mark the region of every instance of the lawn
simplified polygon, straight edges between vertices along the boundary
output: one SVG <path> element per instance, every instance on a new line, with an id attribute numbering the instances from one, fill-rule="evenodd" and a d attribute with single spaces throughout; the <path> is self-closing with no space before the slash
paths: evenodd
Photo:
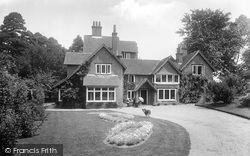
<path id="1" fill-rule="evenodd" d="M 126 148 L 120 148 L 112 146 L 109 146 L 103 143 L 104 138 L 110 129 L 117 123 L 101 120 L 97 114 L 87 114 L 94 111 L 85 111 L 63 112 L 56 111 L 50 113 L 47 121 L 38 132 L 38 135 L 31 138 L 24 139 L 20 139 L 18 143 L 23 144 L 29 143 L 30 144 L 63 144 L 64 150 L 64 155 L 75 155 L 79 156 L 84 155 L 94 155 L 111 156 L 117 155 L 121 156 L 150 155 L 186 156 L 189 154 L 190 146 L 190 140 L 188 132 L 181 126 L 171 122 L 164 120 L 143 117 L 141 116 L 135 116 L 135 121 L 149 121 L 153 123 L 153 133 L 148 140 L 147 140 L 142 144 L 138 146 Z"/>
<path id="2" fill-rule="evenodd" d="M 233 103 L 229 104 L 215 103 L 209 103 L 204 105 L 200 105 L 198 106 L 203 106 L 209 108 L 210 108 L 221 111 L 231 114 L 235 115 L 249 119 L 250 119 L 250 108 L 244 107 L 245 108 L 239 107 L 240 105 L 240 101 L 236 100 L 234 100 Z"/>

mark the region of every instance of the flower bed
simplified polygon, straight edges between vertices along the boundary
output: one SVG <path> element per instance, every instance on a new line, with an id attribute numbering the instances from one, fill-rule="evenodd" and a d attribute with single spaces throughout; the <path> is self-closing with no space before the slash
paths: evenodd
<path id="1" fill-rule="evenodd" d="M 115 145 L 120 146 L 129 146 L 136 145 L 146 140 L 150 136 L 152 132 L 153 124 L 150 122 L 144 121 L 138 122 L 132 121 L 128 121 L 130 122 L 125 122 L 119 123 L 109 131 L 105 140 L 104 140 L 106 143 Z"/>
<path id="2" fill-rule="evenodd" d="M 134 116 L 129 114 L 115 113 L 100 113 L 99 116 L 100 118 L 106 120 L 114 122 L 125 122 L 131 120 L 135 119 L 134 118 Z"/>

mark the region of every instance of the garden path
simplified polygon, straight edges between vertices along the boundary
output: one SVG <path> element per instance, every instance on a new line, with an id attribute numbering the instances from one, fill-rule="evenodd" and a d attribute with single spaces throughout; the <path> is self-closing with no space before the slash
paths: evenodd
<path id="1" fill-rule="evenodd" d="M 232 115 L 196 106 L 193 104 L 189 104 L 187 105 L 179 105 L 157 106 L 148 106 L 144 107 L 151 110 L 151 117 L 168 120 L 176 123 L 182 126 L 189 132 L 191 141 L 191 145 L 190 156 L 237 156 L 250 156 L 250 120 L 249 120 Z M 141 108 L 145 106 L 138 107 L 140 108 L 127 107 L 120 109 L 111 109 L 114 111 L 124 112 L 136 115 L 144 115 Z"/>

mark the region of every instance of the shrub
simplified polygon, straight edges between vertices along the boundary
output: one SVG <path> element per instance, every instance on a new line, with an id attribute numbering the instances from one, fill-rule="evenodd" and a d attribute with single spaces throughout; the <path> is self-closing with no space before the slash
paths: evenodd
<path id="1" fill-rule="evenodd" d="M 240 104 L 240 107 L 249 107 L 250 109 L 250 97 L 245 97 L 247 98 L 244 98 Z"/>
<path id="2" fill-rule="evenodd" d="M 222 101 L 224 104 L 228 104 L 231 103 L 234 98 L 234 93 L 233 89 L 232 89 L 224 82 L 215 82 L 213 81 L 209 83 L 208 88 L 210 92 L 212 95 L 213 102 L 217 103 L 218 102 Z"/>
<path id="3" fill-rule="evenodd" d="M 228 86 L 229 88 L 233 89 L 235 95 L 236 94 L 242 94 L 244 90 L 244 88 L 246 85 L 246 83 L 244 79 L 236 75 L 231 74 L 227 76 L 223 79 L 223 83 L 224 81 Z"/>
<path id="4" fill-rule="evenodd" d="M 14 110 L 10 109 L 5 110 L 1 109 L 0 112 L 0 136 L 1 140 L 0 145 L 1 143 L 1 148 L 0 155 L 5 155 L 5 151 L 4 153 L 5 148 L 12 148 L 16 145 L 18 137 L 21 135 L 20 128 L 16 125 L 18 125 L 17 118 L 18 120 L 18 115 L 16 114 Z"/>
<path id="5" fill-rule="evenodd" d="M 185 74 L 181 76 L 180 85 L 179 94 L 180 98 L 180 102 L 187 103 L 193 102 L 197 102 L 201 95 L 205 91 L 208 80 L 206 77 L 197 75 L 194 75 L 190 73 L 190 74 L 185 75 Z"/>

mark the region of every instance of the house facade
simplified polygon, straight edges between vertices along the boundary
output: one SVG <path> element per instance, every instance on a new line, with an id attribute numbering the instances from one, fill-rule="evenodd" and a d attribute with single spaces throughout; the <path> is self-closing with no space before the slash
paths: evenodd
<path id="1" fill-rule="evenodd" d="M 87 106 L 92 104 L 90 103 L 98 103 L 103 104 L 112 102 L 122 106 L 126 101 L 128 99 L 134 99 L 138 102 L 138 97 L 142 97 L 144 100 L 143 104 L 147 105 L 172 103 L 180 101 L 179 100 L 178 92 L 180 84 L 180 78 L 183 73 L 192 73 L 196 75 L 205 75 L 208 79 L 212 80 L 212 74 L 215 70 L 211 64 L 208 61 L 199 51 L 188 54 L 184 44 L 179 44 L 176 55 L 176 60 L 171 55 L 161 60 L 150 60 L 138 59 L 138 52 L 137 43 L 133 41 L 123 41 L 119 39 L 115 25 L 113 28 L 112 36 L 102 36 L 102 28 L 100 22 L 93 22 L 92 31 L 92 35 L 84 35 L 84 45 L 83 52 L 76 53 L 74 52 L 67 52 L 66 54 L 64 63 L 67 67 L 67 72 L 68 76 L 65 80 L 69 79 L 79 68 L 83 64 L 88 61 L 91 61 L 89 71 L 83 79 L 82 85 L 86 87 L 86 101 L 82 102 Z M 60 84 L 64 82 L 63 80 Z"/>

